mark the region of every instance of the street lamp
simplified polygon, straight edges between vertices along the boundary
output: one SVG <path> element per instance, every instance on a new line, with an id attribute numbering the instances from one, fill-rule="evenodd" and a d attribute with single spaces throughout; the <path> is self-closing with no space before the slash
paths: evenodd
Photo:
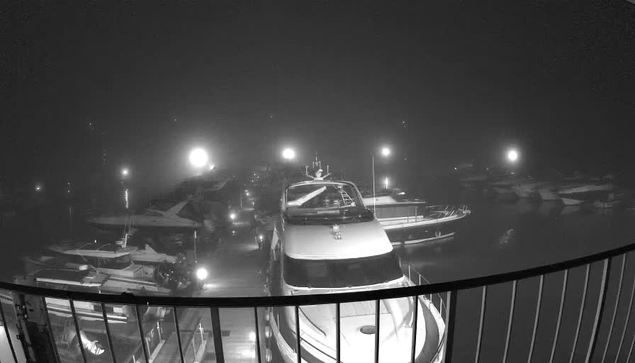
<path id="1" fill-rule="evenodd" d="M 203 281 L 207 278 L 209 274 L 206 268 L 202 267 L 201 267 L 196 270 L 196 276 L 199 281 Z"/>
<path id="2" fill-rule="evenodd" d="M 519 157 L 519 154 L 517 150 L 515 149 L 509 149 L 507 153 L 507 159 L 512 163 L 516 163 Z"/>
<path id="3" fill-rule="evenodd" d="M 200 148 L 195 148 L 190 152 L 189 157 L 189 161 L 192 166 L 198 169 L 206 166 L 209 158 L 207 153 L 204 149 Z"/>
<path id="4" fill-rule="evenodd" d="M 376 188 L 375 183 L 376 185 L 375 176 L 375 157 L 374 152 L 371 157 L 372 169 L 372 174 L 373 202 L 373 210 L 375 210 L 376 204 Z M 391 149 L 387 146 L 383 146 L 380 150 L 380 153 L 382 157 L 387 158 L 391 153 Z"/>
<path id="5" fill-rule="evenodd" d="M 282 151 L 282 155 L 283 159 L 289 161 L 295 159 L 296 153 L 294 149 L 290 148 L 286 148 Z"/>
<path id="6" fill-rule="evenodd" d="M 130 169 L 127 167 L 123 167 L 120 172 L 121 178 L 121 182 L 124 188 L 124 195 L 125 207 L 126 211 L 129 210 L 129 190 L 126 181 L 129 178 L 130 174 Z"/>

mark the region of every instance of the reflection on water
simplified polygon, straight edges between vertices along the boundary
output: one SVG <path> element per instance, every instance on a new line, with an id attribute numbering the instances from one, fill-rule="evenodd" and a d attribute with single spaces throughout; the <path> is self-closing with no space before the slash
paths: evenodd
<path id="1" fill-rule="evenodd" d="M 472 277 L 521 269 L 568 259 L 612 248 L 632 242 L 635 236 L 635 215 L 624 209 L 596 209 L 591 206 L 564 206 L 558 202 L 544 202 L 521 199 L 514 203 L 501 203 L 489 198 L 478 191 L 470 191 L 461 193 L 457 202 L 469 204 L 472 213 L 461 225 L 454 240 L 442 244 L 428 245 L 411 245 L 396 249 L 402 261 L 410 264 L 425 275 L 428 280 L 435 282 Z"/>

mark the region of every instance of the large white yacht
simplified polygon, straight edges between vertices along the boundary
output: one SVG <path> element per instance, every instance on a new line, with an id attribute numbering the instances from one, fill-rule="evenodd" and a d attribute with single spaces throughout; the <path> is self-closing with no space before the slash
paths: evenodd
<path id="1" fill-rule="evenodd" d="M 352 182 L 315 180 L 293 184 L 284 189 L 281 204 L 281 216 L 276 224 L 271 245 L 268 288 L 271 295 L 292 295 L 338 293 L 406 287 L 413 284 L 403 273 L 386 233 L 371 211 L 365 207 L 358 189 Z M 341 304 L 340 316 L 341 362 L 374 362 L 374 344 L 377 333 L 381 343 L 380 361 L 401 362 L 411 361 L 412 337 L 414 331 L 414 303 L 418 304 L 415 355 L 428 363 L 442 360 L 445 324 L 438 310 L 426 299 L 399 298 L 380 301 L 379 323 L 376 327 L 375 301 L 365 301 Z M 299 306 L 300 346 L 302 360 L 308 362 L 334 362 L 336 358 L 336 314 L 334 305 Z M 266 359 L 270 361 L 297 362 L 297 353 L 295 308 L 269 308 L 266 317 L 267 321 L 266 334 L 269 338 Z"/>

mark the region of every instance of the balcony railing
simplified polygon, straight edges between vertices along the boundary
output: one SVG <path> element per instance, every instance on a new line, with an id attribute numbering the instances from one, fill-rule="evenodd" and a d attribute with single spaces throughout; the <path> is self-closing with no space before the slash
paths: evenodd
<path id="1" fill-rule="evenodd" d="M 0 282 L 0 316 L 4 335 L 0 333 L 0 362 L 132 362 L 262 362 L 277 361 L 269 319 L 272 308 L 289 308 L 295 312 L 295 328 L 294 361 L 314 361 L 315 357 L 306 356 L 306 341 L 300 328 L 301 307 L 329 304 L 334 307 L 335 356 L 322 361 L 340 361 L 342 349 L 341 310 L 348 302 L 373 301 L 377 332 L 372 346 L 374 361 L 379 362 L 381 349 L 387 349 L 380 340 L 380 304 L 389 299 L 406 298 L 433 304 L 442 314 L 446 329 L 436 350 L 430 354 L 414 355 L 417 338 L 417 328 L 411 330 L 408 359 L 419 362 L 439 361 L 566 362 L 630 362 L 635 344 L 635 326 L 631 318 L 635 289 L 635 261 L 631 261 L 635 245 L 628 245 L 607 251 L 566 261 L 513 272 L 448 282 L 430 283 L 411 270 L 410 277 L 416 286 L 392 289 L 333 294 L 234 298 L 164 297 L 101 294 L 47 289 Z M 415 312 L 412 324 L 418 324 Z"/>

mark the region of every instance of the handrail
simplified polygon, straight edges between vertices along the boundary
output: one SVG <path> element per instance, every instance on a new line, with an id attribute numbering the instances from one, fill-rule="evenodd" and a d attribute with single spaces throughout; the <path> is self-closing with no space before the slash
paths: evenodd
<path id="1" fill-rule="evenodd" d="M 569 260 L 516 271 L 480 277 L 417 286 L 346 293 L 284 296 L 234 297 L 190 297 L 156 296 L 143 296 L 124 293 L 120 295 L 104 294 L 43 288 L 16 284 L 5 282 L 0 282 L 0 288 L 20 293 L 55 298 L 97 302 L 125 304 L 201 307 L 229 307 L 233 308 L 250 307 L 263 307 L 309 305 L 345 303 L 368 300 L 389 299 L 441 293 L 456 290 L 463 290 L 483 286 L 503 283 L 530 278 L 574 268 L 624 254 L 635 250 L 635 242 L 617 248 Z"/>

